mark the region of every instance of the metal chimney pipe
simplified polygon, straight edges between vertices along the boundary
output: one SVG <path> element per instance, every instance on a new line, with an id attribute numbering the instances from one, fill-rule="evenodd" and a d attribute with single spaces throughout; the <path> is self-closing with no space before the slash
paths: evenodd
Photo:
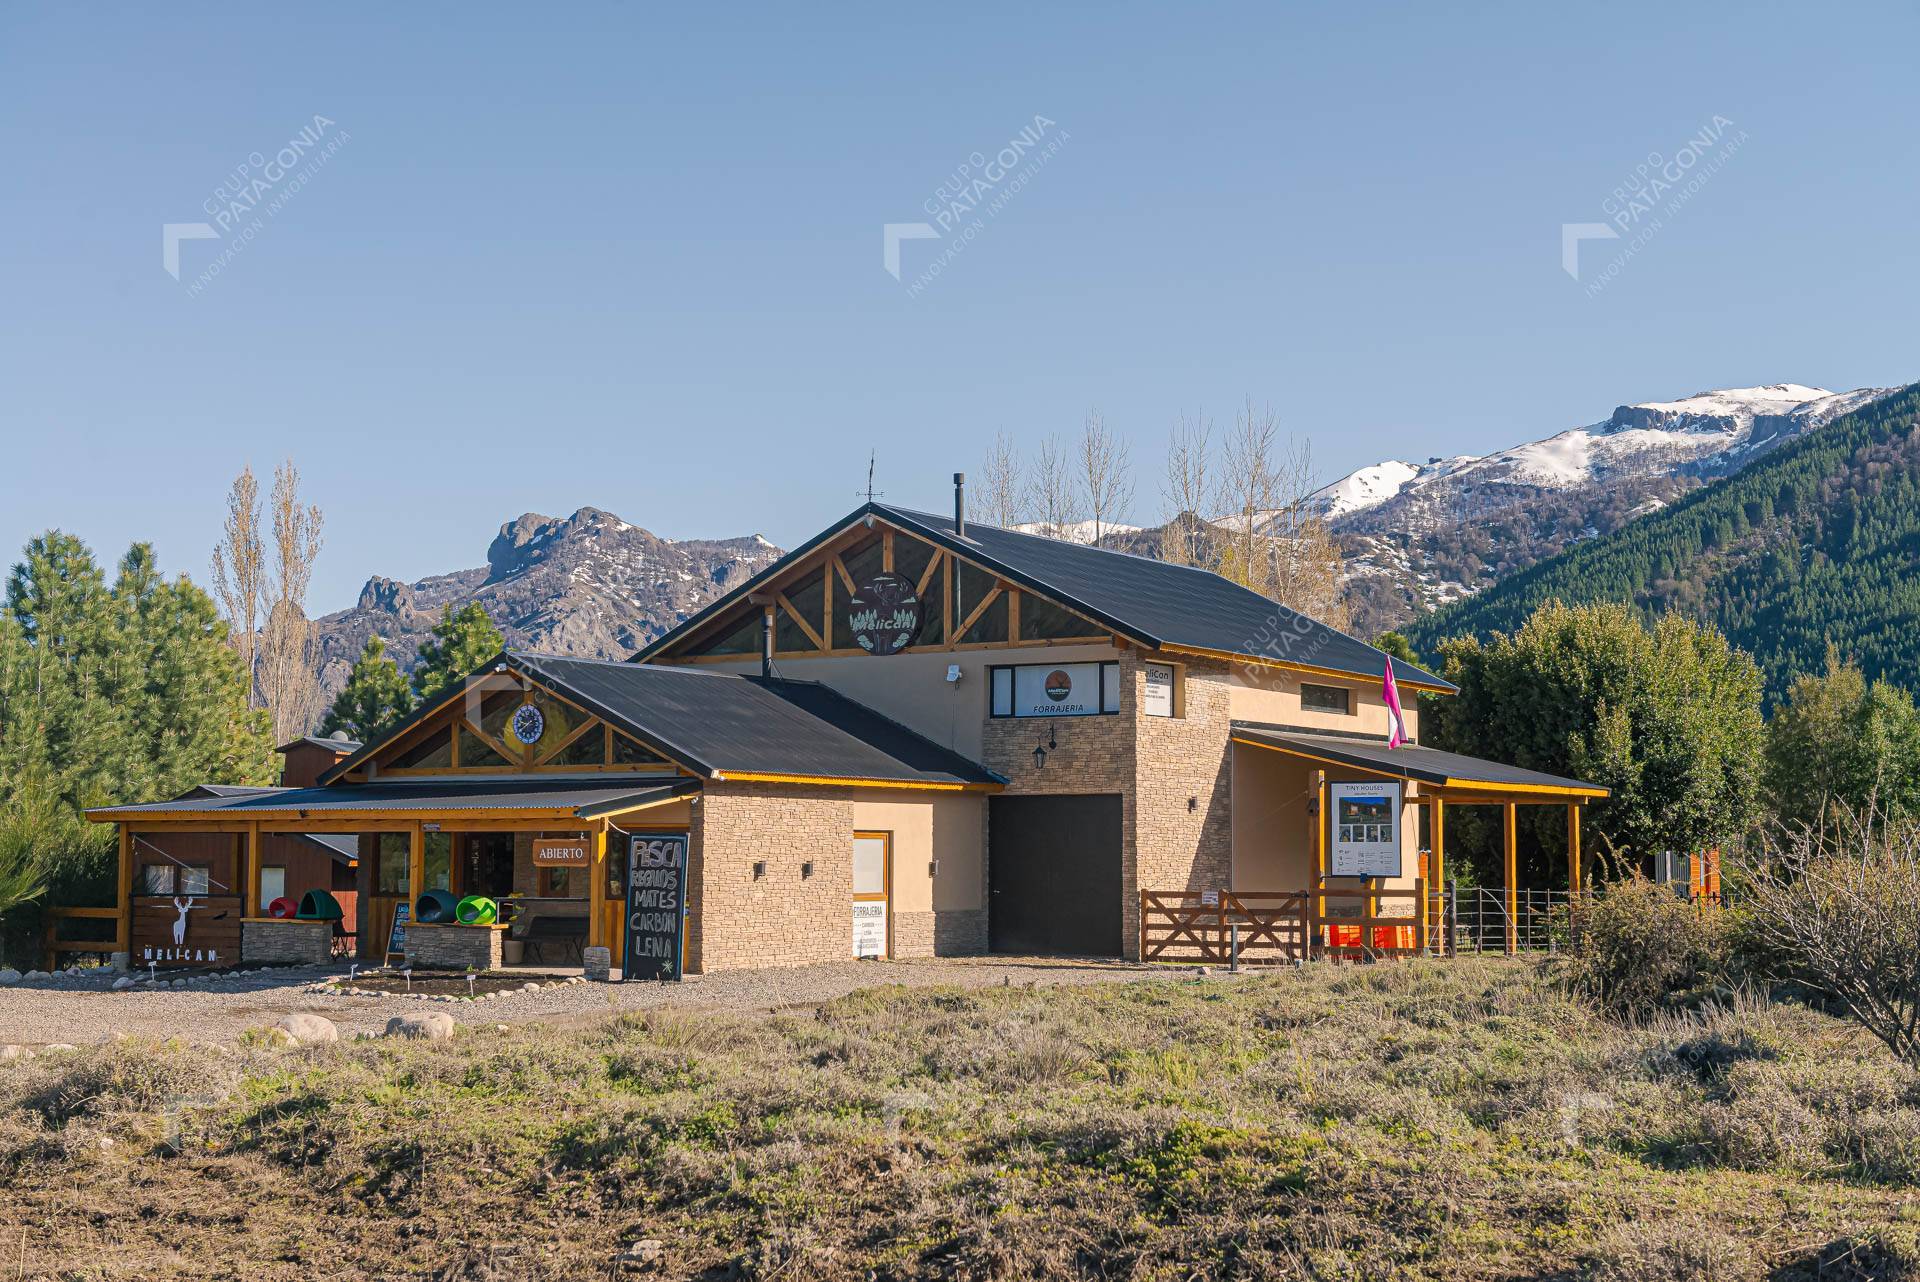
<path id="1" fill-rule="evenodd" d="M 761 659 L 763 678 L 771 678 L 773 674 L 773 659 L 775 644 L 775 620 L 773 607 L 768 607 L 762 614 L 762 636 Z"/>
<path id="2" fill-rule="evenodd" d="M 956 537 L 966 538 L 965 497 L 965 474 L 957 471 L 953 474 L 954 490 L 954 530 Z"/>

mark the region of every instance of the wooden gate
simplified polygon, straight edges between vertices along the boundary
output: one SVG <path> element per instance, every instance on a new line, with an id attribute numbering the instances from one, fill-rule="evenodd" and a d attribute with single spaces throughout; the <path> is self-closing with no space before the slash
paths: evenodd
<path id="1" fill-rule="evenodd" d="M 1424 879 L 1417 879 L 1412 890 L 1328 889 L 1292 892 L 1210 891 L 1140 892 L 1139 953 L 1141 960 L 1228 964 L 1233 961 L 1237 930 L 1238 959 L 1245 964 L 1272 964 L 1318 957 L 1412 956 L 1429 951 L 1432 910 Z"/>

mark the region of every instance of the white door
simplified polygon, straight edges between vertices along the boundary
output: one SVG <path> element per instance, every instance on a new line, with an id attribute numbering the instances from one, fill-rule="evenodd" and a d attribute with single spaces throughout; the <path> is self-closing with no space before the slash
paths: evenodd
<path id="1" fill-rule="evenodd" d="M 858 833 L 854 835 L 852 906 L 852 943 L 854 956 L 884 958 L 890 955 L 889 893 L 890 889 L 890 833 Z"/>

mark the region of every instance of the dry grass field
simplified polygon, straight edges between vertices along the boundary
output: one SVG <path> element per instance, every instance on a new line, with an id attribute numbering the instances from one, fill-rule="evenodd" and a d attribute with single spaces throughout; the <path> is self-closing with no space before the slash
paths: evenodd
<path id="1" fill-rule="evenodd" d="M 903 1278 L 1748 1279 L 1905 1277 L 1920 1264 L 1920 1085 L 1852 1026 L 1799 1006 L 1750 1000 L 1632 1028 L 1605 1021 L 1562 993 L 1536 963 L 1459 960 L 1084 987 L 862 990 L 805 1016 L 652 1011 L 579 1026 L 465 1030 L 451 1042 L 362 1041 L 282 1050 L 262 1039 L 223 1051 L 134 1040 L 0 1067 L 0 1278 Z M 639 1238 L 665 1245 L 649 1273 L 629 1273 L 616 1257 Z"/>

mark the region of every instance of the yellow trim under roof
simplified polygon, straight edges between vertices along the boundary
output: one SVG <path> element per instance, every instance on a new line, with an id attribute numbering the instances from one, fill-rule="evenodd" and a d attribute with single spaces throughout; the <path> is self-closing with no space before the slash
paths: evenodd
<path id="1" fill-rule="evenodd" d="M 1190 655 L 1232 662 L 1239 662 L 1349 681 L 1367 682 L 1370 678 L 1368 674 L 1333 669 L 1275 659 L 1262 656 L 1167 643 L 1158 647 L 1158 652 Z M 1397 686 L 1420 691 L 1446 695 L 1456 694 L 1456 690 L 1410 679 L 1397 679 Z M 1384 680 L 1384 667 L 1379 679 Z"/>
<path id="2" fill-rule="evenodd" d="M 998 783 L 973 783 L 954 781 L 898 780 L 716 770 L 711 778 L 717 782 L 748 782 L 858 787 L 961 792 L 973 791 L 977 792 L 998 791 L 1005 786 Z"/>

